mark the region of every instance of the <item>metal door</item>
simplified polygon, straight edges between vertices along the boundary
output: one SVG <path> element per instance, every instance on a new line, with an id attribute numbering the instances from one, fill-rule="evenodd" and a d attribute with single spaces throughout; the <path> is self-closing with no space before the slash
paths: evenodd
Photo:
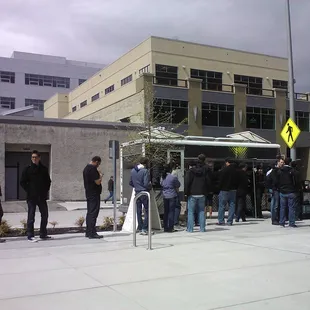
<path id="1" fill-rule="evenodd" d="M 5 199 L 8 200 L 18 200 L 19 198 L 19 167 L 17 166 L 9 166 L 5 167 Z"/>

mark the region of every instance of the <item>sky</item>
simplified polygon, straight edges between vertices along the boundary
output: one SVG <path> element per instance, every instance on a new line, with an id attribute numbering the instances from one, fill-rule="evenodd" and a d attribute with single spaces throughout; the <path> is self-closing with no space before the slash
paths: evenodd
<path id="1" fill-rule="evenodd" d="M 52 55 L 63 56 L 69 59 L 109 64 L 113 61 L 151 35 L 165 37 L 194 42 L 279 56 L 287 57 L 287 45 L 286 0 L 143 0 L 0 0 L 0 56 L 10 57 L 14 50 Z M 291 11 L 294 63 L 296 86 L 296 91 L 303 92 L 310 91 L 310 0 L 291 0 Z"/>

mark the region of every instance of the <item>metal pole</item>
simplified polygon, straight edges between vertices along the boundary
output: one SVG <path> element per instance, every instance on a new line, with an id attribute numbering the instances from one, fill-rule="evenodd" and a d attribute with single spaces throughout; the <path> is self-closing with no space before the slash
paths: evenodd
<path id="1" fill-rule="evenodd" d="M 136 241 L 136 224 L 137 208 L 137 197 L 138 199 L 137 195 L 134 199 L 133 204 L 133 247 L 136 247 L 137 246 Z"/>
<path id="2" fill-rule="evenodd" d="M 116 189 L 117 189 L 116 185 L 117 179 L 116 181 L 117 176 L 116 169 L 117 171 L 116 162 L 116 144 L 114 139 L 112 144 L 113 156 L 113 193 L 113 197 L 114 207 L 113 212 L 114 222 L 113 229 L 115 233 L 117 230 L 117 221 L 116 217 L 117 217 L 116 213 L 117 209 L 116 194 Z"/>
<path id="3" fill-rule="evenodd" d="M 256 193 L 256 180 L 255 176 L 254 163 L 254 158 L 252 162 L 253 168 L 252 166 L 253 178 L 253 185 L 254 201 L 254 218 L 257 218 L 257 208 Z"/>
<path id="4" fill-rule="evenodd" d="M 120 204 L 123 204 L 123 148 L 124 147 L 120 146 L 120 154 L 119 158 L 120 162 Z"/>
<path id="5" fill-rule="evenodd" d="M 152 230 L 151 223 L 152 225 L 151 216 L 151 199 L 150 194 L 151 193 L 147 192 L 148 204 L 149 202 L 148 209 L 148 248 L 146 249 L 151 250 L 152 250 Z"/>
<path id="6" fill-rule="evenodd" d="M 286 0 L 287 6 L 287 25 L 288 47 L 288 54 L 289 76 L 289 101 L 290 117 L 295 123 L 295 107 L 294 100 L 295 102 L 294 79 L 293 57 L 292 40 L 291 27 L 290 6 L 290 0 Z M 292 147 L 290 151 L 290 156 L 292 160 L 296 160 L 296 148 Z"/>

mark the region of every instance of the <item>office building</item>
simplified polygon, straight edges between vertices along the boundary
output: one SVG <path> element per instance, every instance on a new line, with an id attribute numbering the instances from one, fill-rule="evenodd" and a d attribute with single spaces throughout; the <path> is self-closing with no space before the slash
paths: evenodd
<path id="1" fill-rule="evenodd" d="M 104 65 L 68 60 L 64 57 L 52 56 L 19 52 L 15 51 L 10 58 L 0 57 L 0 115 L 31 116 L 43 117 L 44 102 L 56 93 L 65 93 L 76 88 L 82 83 L 104 67 Z"/>

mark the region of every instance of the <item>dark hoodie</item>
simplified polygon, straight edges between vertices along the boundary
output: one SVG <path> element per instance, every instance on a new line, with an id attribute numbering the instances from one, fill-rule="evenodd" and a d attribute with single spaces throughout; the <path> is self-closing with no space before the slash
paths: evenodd
<path id="1" fill-rule="evenodd" d="M 141 164 L 137 164 L 131 171 L 131 176 L 129 185 L 133 187 L 134 188 L 136 193 L 138 193 L 142 191 L 149 191 L 151 188 L 150 176 L 148 170 Z"/>
<path id="2" fill-rule="evenodd" d="M 298 186 L 300 182 L 299 179 L 299 175 L 297 171 L 291 167 L 286 165 L 280 169 L 278 170 L 277 175 L 279 189 L 281 194 L 287 194 L 294 193 L 298 191 Z"/>
<path id="3" fill-rule="evenodd" d="M 208 169 L 205 165 L 201 163 L 197 163 L 196 165 L 187 171 L 185 178 L 184 192 L 185 196 L 202 195 L 206 196 L 208 193 L 208 183 L 209 185 Z"/>
<path id="4" fill-rule="evenodd" d="M 221 170 L 220 177 L 220 182 L 219 186 L 221 191 L 226 191 L 237 190 L 237 189 L 239 185 L 239 175 L 235 164 L 233 163 Z"/>

